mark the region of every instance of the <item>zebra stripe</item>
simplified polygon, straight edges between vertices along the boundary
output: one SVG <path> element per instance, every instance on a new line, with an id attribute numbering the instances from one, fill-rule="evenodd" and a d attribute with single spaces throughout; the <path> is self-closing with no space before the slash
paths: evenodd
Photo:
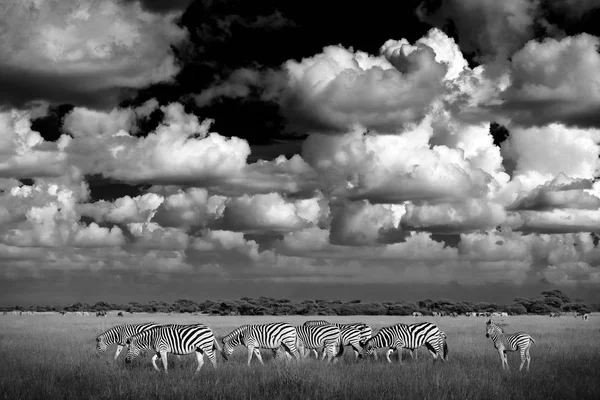
<path id="1" fill-rule="evenodd" d="M 329 363 L 331 362 L 335 355 L 335 347 L 340 343 L 341 333 L 340 329 L 336 325 L 307 325 L 297 326 L 296 328 L 298 348 L 303 357 L 306 357 L 304 349 L 319 349 L 324 348 L 323 359 L 326 355 Z"/>
<path id="2" fill-rule="evenodd" d="M 412 352 L 422 346 L 426 346 L 435 361 L 440 354 L 442 360 L 447 359 L 448 349 L 446 341 L 446 336 L 435 324 L 428 322 L 423 322 L 408 325 L 404 324 L 398 324 L 391 326 L 381 328 L 377 334 L 363 344 L 362 355 L 367 355 L 372 353 L 377 348 L 389 347 L 386 353 L 386 360 L 391 364 L 390 355 L 393 351 L 398 351 L 399 362 L 402 362 L 401 354 L 398 350 L 402 348 L 407 348 Z"/>
<path id="3" fill-rule="evenodd" d="M 132 336 L 133 336 L 150 329 L 159 326 L 159 324 L 153 323 L 141 323 L 139 324 L 128 324 L 115 326 L 99 335 L 96 339 L 97 344 L 96 347 L 96 352 L 97 356 L 106 351 L 109 346 L 116 343 L 118 346 L 114 358 L 116 360 L 126 344 L 126 340 Z"/>
<path id="4" fill-rule="evenodd" d="M 222 354 L 223 358 L 227 360 L 237 346 L 242 345 L 246 346 L 248 350 L 248 359 L 247 364 L 249 365 L 254 354 L 261 364 L 264 364 L 259 350 L 260 348 L 273 349 L 275 353 L 280 346 L 288 353 L 299 359 L 299 354 L 296 348 L 297 335 L 296 330 L 291 324 L 282 322 L 257 325 L 245 325 L 236 329 L 227 335 L 222 340 L 223 345 Z"/>
<path id="5" fill-rule="evenodd" d="M 216 342 L 213 332 L 209 327 L 203 324 L 195 324 L 191 325 L 167 325 L 147 330 L 132 337 L 127 340 L 129 347 L 125 362 L 130 363 L 134 358 L 138 357 L 141 351 L 145 349 L 155 350 L 156 354 L 152 358 L 152 364 L 155 370 L 159 370 L 156 361 L 157 357 L 161 359 L 164 367 L 165 373 L 168 373 L 167 353 L 172 353 L 178 355 L 184 355 L 194 353 L 197 355 L 198 366 L 194 372 L 199 372 L 204 363 L 204 354 L 206 354 L 216 370 L 216 356 L 214 351 Z"/>
<path id="6" fill-rule="evenodd" d="M 351 346 L 353 350 L 355 355 L 356 360 L 359 356 L 362 349 L 360 345 L 363 337 L 363 333 L 356 328 L 352 327 L 341 327 L 340 330 L 340 342 L 337 344 L 341 347 L 337 355 L 338 357 L 342 355 L 344 350 L 344 346 Z M 325 357 L 325 353 L 323 353 L 323 358 Z"/>
<path id="7" fill-rule="evenodd" d="M 510 333 L 504 333 L 501 327 L 492 322 L 491 319 L 486 322 L 486 337 L 491 338 L 495 348 L 497 349 L 501 358 L 502 368 L 508 370 L 509 368 L 506 352 L 520 350 L 521 362 L 519 370 L 521 371 L 526 361 L 527 361 L 527 370 L 528 372 L 531 359 L 529 351 L 532 343 L 535 343 L 534 339 L 529 335 L 523 332 Z"/>

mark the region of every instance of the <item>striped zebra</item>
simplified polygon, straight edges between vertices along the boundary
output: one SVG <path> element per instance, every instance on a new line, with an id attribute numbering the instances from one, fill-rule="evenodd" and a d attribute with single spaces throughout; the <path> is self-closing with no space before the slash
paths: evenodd
<path id="1" fill-rule="evenodd" d="M 291 324 L 283 322 L 274 323 L 255 325 L 245 325 L 238 328 L 222 338 L 223 347 L 222 352 L 223 359 L 227 360 L 237 346 L 242 345 L 246 346 L 248 350 L 248 359 L 247 364 L 249 365 L 254 354 L 261 364 L 264 364 L 259 348 L 272 349 L 275 353 L 280 346 L 288 353 L 299 359 L 299 354 L 296 347 L 297 335 L 296 330 Z"/>
<path id="2" fill-rule="evenodd" d="M 323 320 L 314 320 L 310 321 L 306 321 L 303 325 L 317 325 L 315 326 L 331 324 L 338 327 L 342 331 L 346 329 L 357 329 L 360 333 L 360 339 L 359 343 L 364 342 L 369 339 L 372 335 L 372 328 L 368 324 L 360 322 L 343 324 L 339 323 L 333 323 Z M 343 342 L 342 345 L 347 345 L 351 343 L 351 334 L 348 333 L 346 334 L 347 340 L 344 344 Z M 313 349 L 314 354 L 318 359 L 318 353 L 316 349 Z M 374 359 L 377 359 L 377 353 L 373 352 Z M 360 352 L 356 354 L 356 347 L 352 346 L 355 351 L 357 358 Z"/>
<path id="3" fill-rule="evenodd" d="M 497 349 L 501 358 L 503 369 L 509 369 L 508 361 L 506 353 L 508 351 L 519 351 L 521 356 L 521 362 L 519 370 L 520 372 L 527 360 L 527 371 L 529 371 L 529 366 L 531 358 L 529 351 L 532 343 L 535 343 L 534 339 L 529 335 L 523 332 L 511 333 L 504 333 L 501 327 L 497 325 L 490 319 L 486 323 L 486 337 L 491 338 L 495 348 Z"/>
<path id="4" fill-rule="evenodd" d="M 391 363 L 390 354 L 394 351 L 398 351 L 398 359 L 401 364 L 402 358 L 399 349 L 404 348 L 409 349 L 412 353 L 421 346 L 425 345 L 433 357 L 434 362 L 440 354 L 442 361 L 447 359 L 448 351 L 448 347 L 446 341 L 446 334 L 439 329 L 435 324 L 428 322 L 423 322 L 408 325 L 404 324 L 398 324 L 381 328 L 377 334 L 364 343 L 361 355 L 367 355 L 373 352 L 377 348 L 383 348 L 387 347 L 386 358 L 389 363 Z M 411 354 L 414 359 L 416 354 Z"/>
<path id="5" fill-rule="evenodd" d="M 35 314 L 31 311 L 22 311 L 21 310 L 20 315 L 33 315 Z"/>
<path id="6" fill-rule="evenodd" d="M 96 352 L 97 356 L 106 351 L 109 346 L 116 343 L 118 346 L 114 358 L 116 360 L 126 344 L 126 340 L 130 337 L 159 326 L 159 324 L 153 323 L 141 323 L 139 324 L 131 324 L 119 325 L 105 331 L 96 338 L 97 345 L 96 346 Z"/>
<path id="7" fill-rule="evenodd" d="M 585 321 L 588 321 L 589 316 L 587 313 L 582 315 L 582 319 Z"/>
<path id="8" fill-rule="evenodd" d="M 339 346 L 339 351 L 337 355 L 338 357 L 342 355 L 344 350 L 344 346 L 348 346 L 352 347 L 355 355 L 356 360 L 359 356 L 362 349 L 360 345 L 362 338 L 362 333 L 356 328 L 347 326 L 340 328 L 340 340 L 337 345 Z M 326 358 L 325 357 L 325 351 L 323 351 L 322 359 Z"/>
<path id="9" fill-rule="evenodd" d="M 413 312 L 412 315 L 414 317 L 421 317 L 424 315 L 420 312 Z"/>
<path id="10" fill-rule="evenodd" d="M 324 348 L 323 360 L 327 356 L 328 362 L 331 362 L 336 354 L 336 345 L 340 344 L 341 334 L 341 330 L 337 326 L 330 324 L 325 325 L 304 325 L 296 327 L 297 339 L 297 346 L 300 353 L 304 358 L 306 355 L 304 349 L 312 349 L 314 350 Z"/>
<path id="11" fill-rule="evenodd" d="M 190 325 L 165 325 L 150 329 L 133 336 L 126 340 L 126 344 L 129 346 L 125 362 L 129 364 L 135 358 L 139 356 L 142 350 L 150 349 L 156 352 L 151 361 L 155 370 L 160 371 L 156 363 L 156 359 L 161 358 L 165 372 L 168 373 L 167 353 L 171 353 L 179 356 L 189 354 L 195 353 L 198 361 L 198 366 L 194 372 L 199 372 L 204 363 L 204 354 L 207 355 L 215 369 L 217 368 L 216 361 L 215 349 L 220 349 L 212 331 L 209 327 L 203 324 L 194 324 Z"/>

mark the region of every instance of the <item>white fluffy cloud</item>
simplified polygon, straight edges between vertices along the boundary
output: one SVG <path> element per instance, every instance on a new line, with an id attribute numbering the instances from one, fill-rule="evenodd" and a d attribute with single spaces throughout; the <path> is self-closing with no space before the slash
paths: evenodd
<path id="1" fill-rule="evenodd" d="M 6 89 L 0 96 L 0 102 L 19 106 L 29 101 L 46 100 L 51 102 L 99 105 L 116 104 L 120 88 L 141 88 L 150 84 L 170 80 L 179 69 L 169 47 L 186 39 L 187 32 L 176 25 L 177 13 L 155 14 L 143 10 L 138 2 L 125 2 L 113 0 L 89 1 L 60 0 L 42 1 L 27 0 L 19 2 L 0 5 L 1 24 L 6 27 L 0 34 L 0 81 Z"/>
<path id="2" fill-rule="evenodd" d="M 501 94 L 505 101 L 500 108 L 514 121 L 520 124 L 533 125 L 561 122 L 581 126 L 600 126 L 600 54 L 598 50 L 600 38 L 584 33 L 573 37 L 566 37 L 560 40 L 548 38 L 541 42 L 531 41 L 512 56 L 510 67 L 512 84 Z"/>
<path id="3" fill-rule="evenodd" d="M 485 196 L 491 177 L 479 168 L 475 168 L 464 156 L 462 151 L 442 146 L 430 147 L 427 143 L 431 133 L 426 126 L 420 124 L 417 128 L 402 135 L 366 135 L 358 130 L 342 135 L 333 136 L 315 135 L 308 137 L 303 145 L 302 154 L 309 164 L 322 173 L 327 182 L 332 188 L 332 194 L 346 196 L 355 199 L 367 199 L 373 203 L 400 203 L 404 201 L 435 200 Z"/>
<path id="4" fill-rule="evenodd" d="M 419 41 L 413 46 L 404 39 L 399 41 L 389 40 L 380 48 L 381 56 L 373 56 L 360 51 L 354 52 L 339 46 L 328 46 L 323 49 L 323 53 L 298 61 L 287 61 L 283 68 L 287 81 L 280 97 L 283 112 L 290 120 L 293 126 L 311 132 L 344 131 L 356 124 L 379 131 L 394 132 L 407 124 L 419 121 L 424 116 L 429 105 L 442 89 L 442 79 L 446 74 L 448 69 L 446 65 L 435 60 L 435 53 L 430 47 Z"/>
<path id="5" fill-rule="evenodd" d="M 59 176 L 65 172 L 66 164 L 66 156 L 64 149 L 71 139 L 64 135 L 55 143 L 46 142 L 39 133 L 31 130 L 30 112 L 24 111 L 12 110 L 10 111 L 0 112 L 0 177 L 12 177 Z"/>

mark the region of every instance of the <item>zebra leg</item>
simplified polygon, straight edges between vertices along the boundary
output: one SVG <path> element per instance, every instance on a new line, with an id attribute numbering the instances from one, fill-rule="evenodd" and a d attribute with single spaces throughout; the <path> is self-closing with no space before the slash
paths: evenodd
<path id="1" fill-rule="evenodd" d="M 118 344 L 117 348 L 114 358 L 115 362 L 122 351 L 124 347 L 123 345 Z"/>
<path id="2" fill-rule="evenodd" d="M 215 370 L 216 368 L 217 370 L 217 362 L 215 353 L 213 349 L 211 348 L 207 350 L 206 349 L 205 353 L 208 357 L 212 364 Z"/>
<path id="3" fill-rule="evenodd" d="M 255 348 L 254 350 L 254 354 L 258 360 L 259 360 L 262 365 L 264 365 L 264 363 L 262 359 L 262 356 L 260 352 L 259 348 Z"/>
<path id="4" fill-rule="evenodd" d="M 296 342 L 296 340 L 284 339 L 281 344 L 287 352 L 297 360 L 300 360 L 300 347 L 296 348 L 296 343 L 300 345 L 304 348 L 304 344 L 299 340 Z"/>
<path id="5" fill-rule="evenodd" d="M 529 368 L 531 359 L 529 349 L 528 347 L 526 351 L 527 365 L 527 371 L 529 371 Z"/>
<path id="6" fill-rule="evenodd" d="M 526 361 L 526 350 L 525 348 L 521 348 L 520 350 L 521 362 L 519 369 L 519 371 L 522 371 L 522 369 Z"/>
<path id="7" fill-rule="evenodd" d="M 391 364 L 390 354 L 395 350 L 391 348 L 386 351 L 386 358 L 389 364 L 390 362 Z"/>
<path id="8" fill-rule="evenodd" d="M 156 360 L 159 356 L 160 355 L 156 354 L 152 357 L 152 360 L 151 358 L 152 364 L 153 366 L 156 371 L 160 371 L 157 365 L 156 364 Z"/>
<path id="9" fill-rule="evenodd" d="M 375 360 L 377 361 L 378 359 L 377 350 L 375 349 L 372 354 Z"/>
<path id="10" fill-rule="evenodd" d="M 162 350 L 160 354 L 161 356 L 162 361 L 164 369 L 166 374 L 168 373 L 167 353 L 167 351 L 163 350 Z"/>
<path id="11" fill-rule="evenodd" d="M 335 345 L 326 345 L 325 349 L 324 350 L 324 355 L 327 354 L 327 363 L 331 363 L 334 359 L 335 349 Z M 337 359 L 335 359 L 334 364 L 336 360 L 337 362 Z"/>
<path id="12" fill-rule="evenodd" d="M 250 345 L 249 347 L 248 345 L 248 350 L 247 365 L 250 366 L 250 364 L 252 357 L 254 353 L 254 349 L 252 345 Z"/>
<path id="13" fill-rule="evenodd" d="M 198 363 L 198 366 L 195 372 L 198 373 L 202 367 L 204 363 L 204 357 L 202 352 L 197 350 L 196 351 L 196 355 Z"/>

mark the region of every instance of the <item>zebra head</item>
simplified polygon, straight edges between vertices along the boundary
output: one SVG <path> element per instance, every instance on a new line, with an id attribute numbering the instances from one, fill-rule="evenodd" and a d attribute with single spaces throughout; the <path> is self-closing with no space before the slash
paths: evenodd
<path id="1" fill-rule="evenodd" d="M 108 349 L 108 345 L 105 334 L 100 334 L 96 339 L 96 355 L 99 356 Z"/>
<path id="2" fill-rule="evenodd" d="M 127 364 L 131 363 L 133 359 L 138 357 L 143 351 L 143 349 L 139 342 L 136 338 L 129 338 L 126 340 L 126 344 L 128 347 L 127 355 L 126 356 L 125 361 Z"/>
<path id="3" fill-rule="evenodd" d="M 237 337 L 230 340 L 226 340 L 224 337 L 222 340 L 222 348 L 221 353 L 224 360 L 228 360 L 237 345 L 239 345 Z"/>
<path id="4" fill-rule="evenodd" d="M 493 323 L 491 319 L 489 319 L 486 323 L 486 338 L 494 337 L 498 335 L 496 334 L 502 333 L 502 329 L 494 323 Z"/>
<path id="5" fill-rule="evenodd" d="M 375 347 L 373 343 L 373 338 L 370 338 L 365 341 L 362 341 L 359 343 L 362 349 L 362 350 L 359 355 L 359 357 L 363 358 L 362 357 L 371 355 L 375 351 Z"/>
<path id="6" fill-rule="evenodd" d="M 222 356 L 224 360 L 228 360 L 234 350 L 237 346 L 242 344 L 242 339 L 244 335 L 250 326 L 246 325 L 236 329 L 221 339 L 223 344 L 221 352 Z"/>

